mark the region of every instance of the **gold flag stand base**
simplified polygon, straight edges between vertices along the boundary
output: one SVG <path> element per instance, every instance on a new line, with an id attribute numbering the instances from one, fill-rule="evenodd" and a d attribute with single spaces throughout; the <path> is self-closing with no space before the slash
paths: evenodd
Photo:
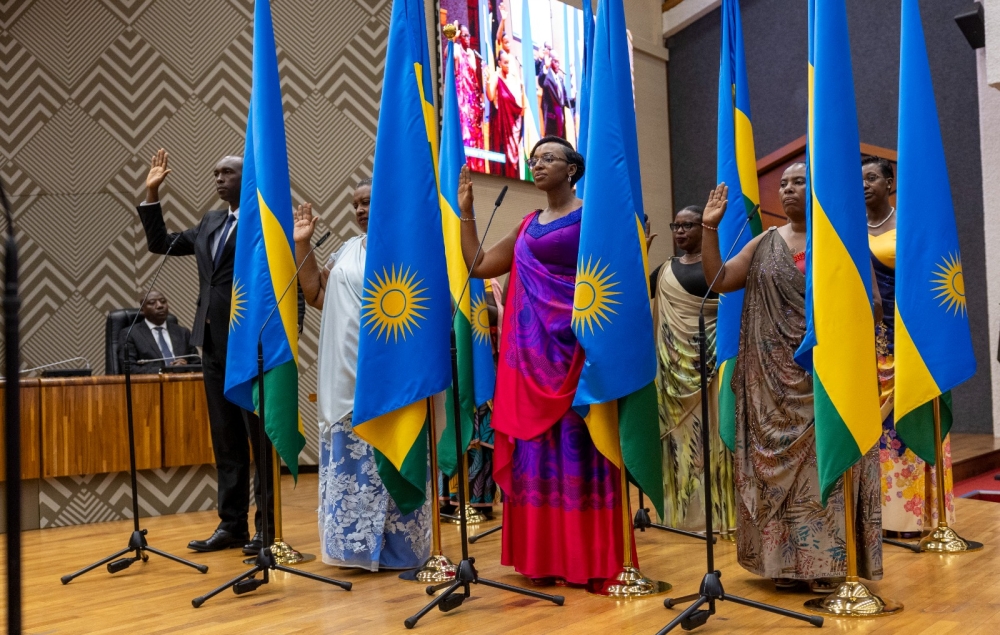
<path id="1" fill-rule="evenodd" d="M 309 562 L 316 560 L 316 556 L 312 554 L 298 552 L 287 543 L 279 539 L 274 542 L 271 547 L 271 551 L 276 563 L 276 564 L 288 566 Z M 253 565 L 256 561 L 256 557 L 251 557 L 244 560 L 244 564 Z"/>
<path id="2" fill-rule="evenodd" d="M 891 615 L 900 612 L 903 608 L 902 603 L 889 599 L 884 599 L 875 594 L 858 580 L 854 579 L 841 583 L 837 589 L 826 597 L 810 600 L 805 603 L 806 610 L 819 615 L 847 618 L 867 618 Z"/>
<path id="3" fill-rule="evenodd" d="M 422 583 L 436 583 L 453 581 L 456 576 L 457 568 L 448 558 L 443 555 L 432 555 L 427 560 L 418 570 L 415 575 L 415 580 Z"/>
<path id="4" fill-rule="evenodd" d="M 487 522 L 488 519 L 472 505 L 467 503 L 465 509 L 467 525 L 478 525 Z M 448 518 L 443 518 L 442 522 L 449 524 L 457 525 L 461 524 L 460 517 L 457 513 Z"/>
<path id="5" fill-rule="evenodd" d="M 921 539 L 919 546 L 921 552 L 929 552 L 947 554 L 977 551 L 983 548 L 983 543 L 968 541 L 959 536 L 951 527 L 945 525 L 936 527 L 928 535 Z"/>
<path id="6" fill-rule="evenodd" d="M 643 575 L 639 569 L 627 565 L 615 578 L 607 579 L 601 588 L 592 592 L 593 594 L 616 599 L 627 599 L 657 595 L 669 591 L 672 587 L 669 583 L 650 579 Z"/>

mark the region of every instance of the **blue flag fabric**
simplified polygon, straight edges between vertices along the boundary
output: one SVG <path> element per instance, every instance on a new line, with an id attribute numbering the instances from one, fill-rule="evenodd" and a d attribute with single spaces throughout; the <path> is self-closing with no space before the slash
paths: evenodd
<path id="1" fill-rule="evenodd" d="M 305 444 L 298 406 L 297 336 L 297 304 L 294 286 L 296 268 L 292 242 L 293 218 L 281 93 L 269 0 L 256 0 L 254 10 L 252 88 L 248 115 L 238 230 L 237 234 L 225 385 L 225 397 L 248 411 L 257 411 L 258 337 L 263 345 L 265 380 L 265 429 L 279 455 L 297 476 L 297 456 Z M 278 297 L 291 281 L 292 286 L 269 322 L 264 322 L 276 307 Z"/>
<path id="2" fill-rule="evenodd" d="M 446 389 L 451 382 L 449 342 L 450 300 L 435 163 L 437 128 L 433 105 L 423 0 L 393 0 L 375 152 L 359 348 L 353 430 L 387 460 L 379 462 L 379 473 L 404 514 L 423 503 L 426 474 L 426 399 Z M 412 490 L 408 498 L 394 485 Z"/>
<path id="3" fill-rule="evenodd" d="M 591 79 L 593 63 L 594 34 L 595 30 L 594 16 L 590 0 L 583 0 L 583 32 L 584 38 L 583 51 L 582 74 L 580 79 L 579 104 L 579 113 L 580 128 L 577 141 L 577 151 L 582 155 L 586 156 L 589 139 L 590 107 L 591 91 Z M 577 182 L 577 193 L 581 198 L 584 196 L 586 175 Z"/>
<path id="4" fill-rule="evenodd" d="M 919 7 L 917 0 L 903 0 L 900 65 L 899 122 L 897 249 L 895 344 L 895 404 L 896 428 L 904 442 L 926 461 L 934 461 L 933 419 L 918 416 L 924 405 L 973 376 L 976 370 L 966 303 L 966 293 L 954 210 Z M 951 421 L 949 404 L 945 403 L 941 432 L 947 434 Z"/>

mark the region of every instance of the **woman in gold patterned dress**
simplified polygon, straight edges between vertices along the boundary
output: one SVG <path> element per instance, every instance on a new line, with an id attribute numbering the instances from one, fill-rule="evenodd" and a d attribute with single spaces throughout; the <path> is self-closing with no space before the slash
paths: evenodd
<path id="1" fill-rule="evenodd" d="M 678 212 L 670 226 L 676 245 L 685 252 L 683 256 L 673 258 L 661 267 L 655 285 L 655 292 L 658 371 L 657 382 L 663 463 L 665 525 L 690 531 L 703 531 L 705 526 L 703 453 L 701 439 L 701 386 L 698 333 L 698 317 L 701 300 L 709 291 L 701 263 L 702 207 L 690 206 Z M 714 529 L 727 538 L 736 529 L 732 455 L 719 438 L 718 409 L 718 380 L 716 376 L 709 388 L 709 428 Z M 706 362 L 709 377 L 716 371 L 715 341 L 718 294 L 711 292 L 705 304 L 705 314 L 708 358 Z"/>
<path id="2" fill-rule="evenodd" d="M 831 592 L 846 571 L 846 536 L 842 485 L 837 485 L 825 508 L 821 503 L 816 457 L 812 377 L 793 359 L 806 331 L 805 308 L 805 166 L 798 162 L 785 170 L 778 193 L 789 224 L 763 232 L 723 266 L 716 229 L 725 212 L 728 190 L 723 183 L 712 193 L 704 211 L 703 266 L 709 281 L 722 269 L 715 291 L 723 293 L 745 288 L 739 352 L 731 385 L 736 399 L 736 448 L 734 455 L 737 509 L 737 555 L 739 563 L 750 572 L 772 579 L 778 589 L 792 589 L 805 582 L 814 593 Z M 882 577 L 880 484 L 877 446 L 872 448 L 854 467 L 857 562 L 860 577 L 876 580 Z"/>
<path id="3" fill-rule="evenodd" d="M 894 418 L 894 318 L 896 237 L 896 209 L 890 205 L 889 198 L 894 182 L 893 166 L 885 159 L 868 155 L 861 161 L 867 214 L 869 241 L 875 275 L 882 301 L 884 315 L 876 330 L 883 432 L 879 443 L 882 480 L 882 525 L 884 530 L 903 537 L 917 537 L 922 531 L 934 528 L 937 518 L 935 467 L 916 456 L 896 434 Z M 943 444 L 944 452 L 946 495 L 945 500 L 949 525 L 954 522 L 950 437 L 946 437 Z"/>

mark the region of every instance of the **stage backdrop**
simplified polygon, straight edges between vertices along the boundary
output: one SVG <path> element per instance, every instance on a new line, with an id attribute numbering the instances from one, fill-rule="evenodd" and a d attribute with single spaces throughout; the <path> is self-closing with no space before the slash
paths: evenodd
<path id="1" fill-rule="evenodd" d="M 959 233 L 970 317 L 978 368 L 978 375 L 955 390 L 955 432 L 993 433 L 990 364 L 994 352 L 988 339 L 988 326 L 977 85 L 975 54 L 952 19 L 971 4 L 966 0 L 920 0 Z M 757 155 L 759 159 L 805 134 L 807 97 L 806 76 L 807 20 L 805 3 L 789 3 L 785 0 L 741 0 Z M 668 40 L 672 165 L 675 207 L 704 202 L 715 177 L 715 143 L 716 109 L 704 107 L 716 101 L 720 34 L 720 11 L 715 10 Z M 893 150 L 897 148 L 900 0 L 847 3 L 861 142 Z"/>

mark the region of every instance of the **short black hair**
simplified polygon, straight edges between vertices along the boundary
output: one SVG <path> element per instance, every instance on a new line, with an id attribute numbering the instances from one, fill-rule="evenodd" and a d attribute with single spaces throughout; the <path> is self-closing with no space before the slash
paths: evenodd
<path id="1" fill-rule="evenodd" d="M 686 211 L 696 214 L 700 219 L 703 215 L 704 208 L 699 205 L 690 205 L 678 210 L 677 214 Z"/>
<path id="2" fill-rule="evenodd" d="M 894 179 L 894 171 L 891 162 L 884 158 L 872 155 L 866 155 L 862 157 L 861 164 L 862 166 L 874 164 L 878 166 L 884 178 L 889 179 Z"/>
<path id="3" fill-rule="evenodd" d="M 577 166 L 577 171 L 571 178 L 571 184 L 575 185 L 583 176 L 585 169 L 584 156 L 577 152 L 574 148 L 566 139 L 556 136 L 544 136 L 532 148 L 529 158 L 533 156 L 538 147 L 546 143 L 555 143 L 561 145 L 565 148 L 566 159 L 569 164 Z"/>

